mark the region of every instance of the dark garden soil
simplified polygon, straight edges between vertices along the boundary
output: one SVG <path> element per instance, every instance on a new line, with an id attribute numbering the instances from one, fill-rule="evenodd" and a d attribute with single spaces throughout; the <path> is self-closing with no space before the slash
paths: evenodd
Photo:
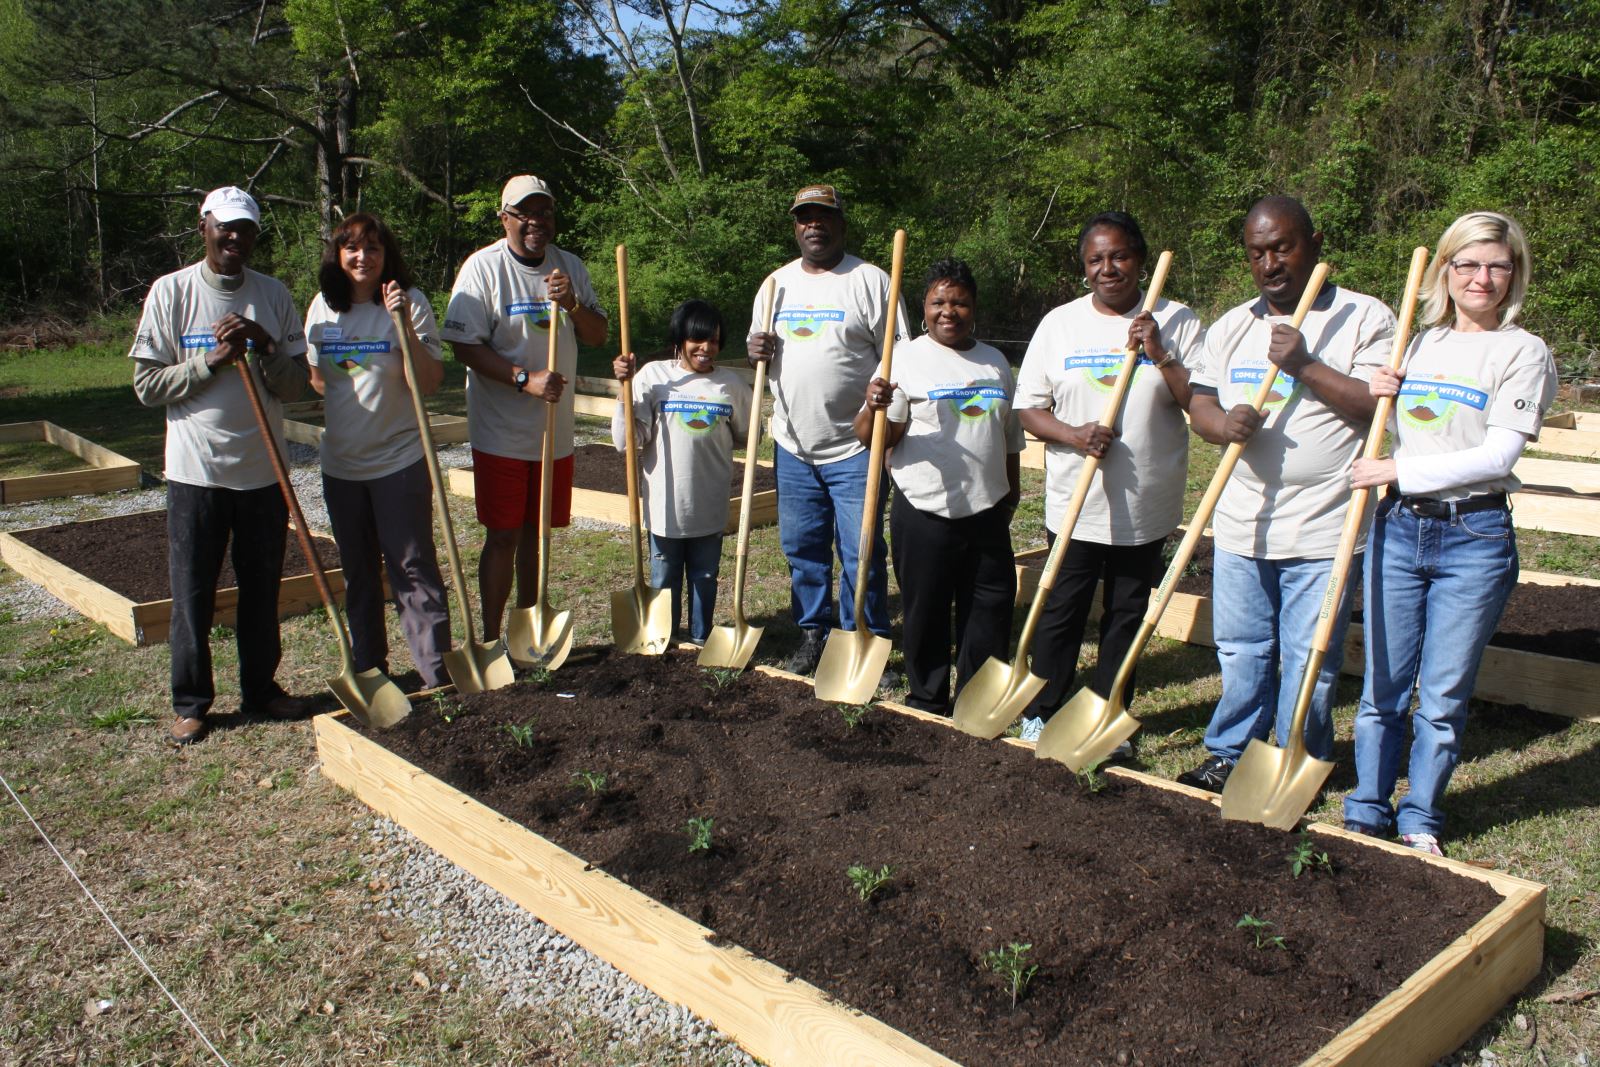
<path id="1" fill-rule="evenodd" d="M 749 672 L 722 684 L 681 652 L 658 658 L 619 655 L 582 649 L 548 682 L 513 686 L 421 712 L 373 740 L 726 938 L 964 1064 L 1289 1064 L 1304 1060 L 1488 912 L 1500 899 L 1487 885 L 1415 860 L 1340 840 L 1317 841 L 1334 868 L 1292 876 L 1289 855 L 1299 836 L 1221 819 L 1215 807 L 1195 798 L 1109 776 L 1096 792 L 1060 764 L 1036 760 L 1030 752 L 875 708 L 855 729 L 802 683 Z M 1025 962 L 1039 969 L 1014 1008 L 1002 978 L 981 966 L 985 953 L 1015 942 L 1032 945 Z M 886 890 L 864 903 L 845 873 L 852 864 L 894 868 Z M 690 852 L 689 819 L 713 819 L 711 851 Z M 1246 914 L 1269 923 L 1262 942 L 1237 925 Z M 525 723 L 534 733 L 522 748 L 506 727 Z M 584 787 L 580 771 L 606 776 L 597 794 Z"/>
<path id="2" fill-rule="evenodd" d="M 610 445 L 600 444 L 579 445 L 575 451 L 574 487 L 596 491 L 623 494 L 627 492 L 625 456 Z M 771 466 L 757 466 L 754 491 L 758 493 L 774 490 L 776 486 L 775 474 Z M 730 498 L 738 497 L 742 493 L 744 472 L 743 461 L 735 457 L 730 485 Z"/>
<path id="3" fill-rule="evenodd" d="M 165 511 L 155 511 L 73 523 L 12 534 L 20 540 L 88 578 L 138 604 L 171 598 L 168 564 L 168 541 Z M 308 574 L 310 570 L 294 534 L 290 530 L 282 573 L 285 578 Z M 329 537 L 313 538 L 324 569 L 333 570 L 340 566 L 337 547 Z M 225 558 L 217 588 L 232 588 L 237 583 L 230 561 Z"/>
<path id="4" fill-rule="evenodd" d="M 1600 588 L 1580 585 L 1554 586 L 1518 583 L 1510 597 L 1491 645 L 1592 662 L 1600 662 Z M 1213 541 L 1203 536 L 1177 587 L 1177 591 L 1207 597 L 1211 590 Z M 1359 623 L 1362 617 L 1360 575 L 1355 576 L 1353 620 Z M 1167 560 L 1183 536 L 1181 530 L 1168 537 Z M 1043 556 L 1024 562 L 1036 568 L 1043 568 Z"/>

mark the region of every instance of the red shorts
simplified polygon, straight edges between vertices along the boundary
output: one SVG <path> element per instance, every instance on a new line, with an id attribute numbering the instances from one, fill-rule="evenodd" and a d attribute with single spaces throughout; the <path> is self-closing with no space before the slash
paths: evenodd
<path id="1" fill-rule="evenodd" d="M 478 520 L 488 529 L 507 529 L 537 525 L 541 491 L 541 466 L 540 462 L 503 457 L 472 449 L 475 503 Z M 570 455 L 554 461 L 553 470 L 551 527 L 564 527 L 570 524 L 574 460 Z"/>

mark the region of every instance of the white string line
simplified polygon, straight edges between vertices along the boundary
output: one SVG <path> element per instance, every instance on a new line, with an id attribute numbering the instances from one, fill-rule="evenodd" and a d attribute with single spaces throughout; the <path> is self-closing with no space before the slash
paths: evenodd
<path id="1" fill-rule="evenodd" d="M 85 884 L 8 782 L 0 772 L 0 783 L 68 873 L 124 944 L 145 972 L 183 1017 L 202 1043 L 224 1067 L 232 1067 L 214 1045 L 196 1021 L 161 980 L 111 916 Z"/>

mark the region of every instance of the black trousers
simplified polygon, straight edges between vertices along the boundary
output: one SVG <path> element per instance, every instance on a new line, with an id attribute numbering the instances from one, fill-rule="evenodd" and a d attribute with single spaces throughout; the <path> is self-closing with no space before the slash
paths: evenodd
<path id="1" fill-rule="evenodd" d="M 1098 656 L 1090 687 L 1102 697 L 1107 695 L 1122 660 L 1132 644 L 1149 603 L 1149 597 L 1162 562 L 1163 539 L 1140 545 L 1118 546 L 1073 540 L 1066 547 L 1057 580 L 1037 627 L 1032 652 L 1032 671 L 1047 682 L 1024 715 L 1049 720 L 1072 693 L 1079 653 L 1097 583 L 1104 582 Z M 1123 696 L 1125 707 L 1131 704 L 1135 678 L 1131 675 Z M 1056 534 L 1047 530 L 1048 543 L 1054 545 Z"/>
<path id="2" fill-rule="evenodd" d="M 1001 504 L 969 517 L 951 519 L 918 510 L 896 492 L 889 515 L 893 565 L 901 592 L 903 613 L 902 646 L 909 688 L 908 705 L 921 710 L 944 714 L 950 711 L 951 611 L 954 606 L 957 693 L 991 655 L 1002 659 L 1007 655 L 1016 590 L 1015 560 L 1010 537 L 1011 510 Z"/>
<path id="3" fill-rule="evenodd" d="M 231 539 L 231 560 L 237 580 L 238 596 L 235 627 L 238 650 L 241 702 L 246 707 L 266 702 L 281 691 L 274 679 L 281 657 L 278 612 L 278 593 L 285 551 L 288 519 L 287 507 L 277 485 L 251 490 L 209 488 L 168 481 L 169 568 L 173 605 L 170 633 L 172 698 L 176 714 L 183 717 L 203 717 L 215 699 L 210 643 L 218 578 Z"/>

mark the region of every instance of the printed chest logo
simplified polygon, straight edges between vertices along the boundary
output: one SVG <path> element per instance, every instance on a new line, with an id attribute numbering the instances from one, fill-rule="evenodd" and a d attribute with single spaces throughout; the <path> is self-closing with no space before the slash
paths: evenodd
<path id="1" fill-rule="evenodd" d="M 323 330 L 318 352 L 322 359 L 354 376 L 375 369 L 376 357 L 391 352 L 391 342 L 386 339 L 364 339 L 357 337 L 344 337 L 342 328 L 335 327 Z"/>
<path id="2" fill-rule="evenodd" d="M 731 418 L 732 405 L 720 397 L 705 397 L 676 395 L 669 398 L 662 406 L 662 411 L 683 430 L 695 436 L 708 434 L 715 430 L 720 420 Z"/>
<path id="3" fill-rule="evenodd" d="M 801 342 L 814 341 L 845 320 L 845 312 L 841 309 L 818 307 L 813 304 L 797 307 L 780 309 L 775 316 L 775 329 L 785 339 Z"/>
<path id="4" fill-rule="evenodd" d="M 1075 373 L 1080 373 L 1089 386 L 1099 392 L 1109 393 L 1114 386 L 1126 354 L 1122 350 L 1081 352 L 1064 357 L 1063 368 L 1069 377 Z M 1154 363 L 1141 353 L 1135 368 L 1133 382 L 1137 382 L 1145 367 L 1151 367 Z"/>
<path id="5" fill-rule="evenodd" d="M 215 337 L 210 331 L 204 332 L 186 333 L 180 336 L 182 348 L 186 355 L 197 351 L 203 353 L 208 352 L 216 346 L 217 342 Z"/>
<path id="6" fill-rule="evenodd" d="M 1448 425 L 1462 407 L 1484 412 L 1487 406 L 1488 393 L 1476 387 L 1475 378 L 1456 378 L 1440 375 L 1431 378 L 1423 377 L 1409 378 L 1402 382 L 1397 402 L 1400 421 L 1409 428 L 1431 432 L 1438 432 Z"/>
<path id="7" fill-rule="evenodd" d="M 1270 363 L 1257 366 L 1237 366 L 1230 368 L 1228 380 L 1234 385 L 1242 387 L 1246 395 L 1243 401 L 1247 403 L 1253 399 L 1254 393 L 1272 369 Z M 1280 371 L 1272 388 L 1269 392 L 1263 410 L 1277 410 L 1299 395 L 1301 388 L 1294 378 Z"/>
<path id="8" fill-rule="evenodd" d="M 551 302 L 547 300 L 525 300 L 512 302 L 505 305 L 504 314 L 509 319 L 524 317 L 528 319 L 530 328 L 548 331 L 551 317 Z"/>
<path id="9" fill-rule="evenodd" d="M 1002 404 L 1006 399 L 1005 390 L 995 381 L 939 384 L 929 389 L 928 398 L 935 402 L 947 402 L 962 421 L 976 421 L 984 419 L 992 413 L 1000 413 Z"/>

